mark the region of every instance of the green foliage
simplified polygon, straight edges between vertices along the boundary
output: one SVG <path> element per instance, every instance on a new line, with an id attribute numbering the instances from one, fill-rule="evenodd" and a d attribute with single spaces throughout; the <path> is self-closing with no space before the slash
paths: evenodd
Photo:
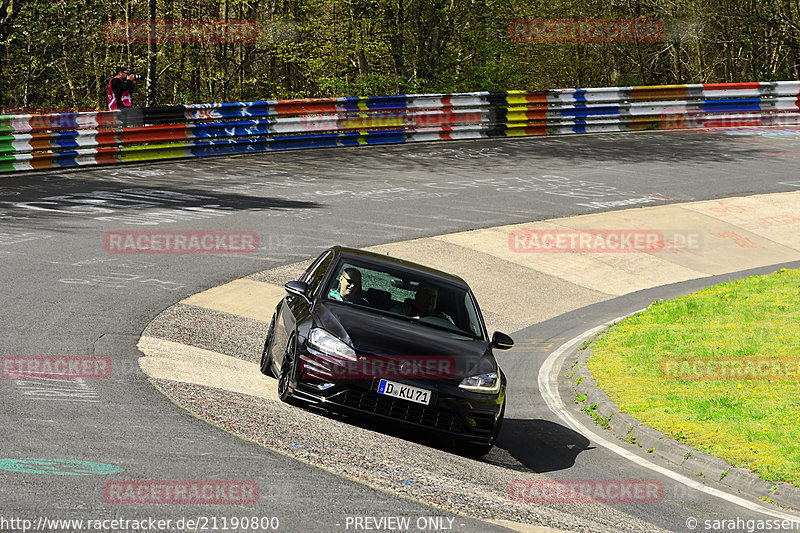
<path id="1" fill-rule="evenodd" d="M 261 32 L 256 42 L 158 42 L 156 48 L 155 104 L 162 105 L 202 102 L 359 95 L 631 85 L 788 79 L 797 78 L 800 61 L 800 17 L 797 2 L 746 0 L 625 0 L 555 0 L 546 3 L 517 0 L 198 0 L 194 2 L 156 0 L 157 20 L 244 20 L 257 22 Z M 108 78 L 119 63 L 144 76 L 147 69 L 147 42 L 111 43 L 106 34 L 107 23 L 116 20 L 147 20 L 149 2 L 93 0 L 0 0 L 0 107 L 51 107 L 104 108 Z M 667 38 L 657 43 L 637 42 L 522 43 L 511 40 L 508 24 L 517 18 L 638 18 L 668 20 Z M 144 82 L 138 83 L 133 102 L 143 104 L 145 91 Z"/>
<path id="2" fill-rule="evenodd" d="M 609 429 L 609 422 L 612 417 L 602 418 L 597 412 L 597 408 L 598 404 L 594 404 L 590 405 L 585 405 L 581 409 L 594 419 L 596 424 L 600 426 L 604 429 Z"/>

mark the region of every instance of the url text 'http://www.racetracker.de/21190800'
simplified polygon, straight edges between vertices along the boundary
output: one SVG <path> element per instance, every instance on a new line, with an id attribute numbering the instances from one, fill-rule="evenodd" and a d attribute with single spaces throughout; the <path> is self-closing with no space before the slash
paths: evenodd
<path id="1" fill-rule="evenodd" d="M 261 532 L 276 531 L 280 530 L 280 519 L 274 516 L 196 516 L 164 519 L 164 518 L 145 517 L 129 518 L 120 517 L 112 519 L 61 519 L 42 516 L 33 519 L 0 516 L 0 531 L 18 532 L 25 533 L 31 531 L 52 532 L 56 531 L 117 533 L 130 532 L 155 533 L 185 531 L 256 531 Z"/>

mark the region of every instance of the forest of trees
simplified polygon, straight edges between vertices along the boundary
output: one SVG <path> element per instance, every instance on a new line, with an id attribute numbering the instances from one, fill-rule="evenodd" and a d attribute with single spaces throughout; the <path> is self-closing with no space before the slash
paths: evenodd
<path id="1" fill-rule="evenodd" d="M 487 0 L 123 0 L 0 0 L 0 108 L 104 109 L 106 104 L 107 81 L 117 64 L 143 75 L 151 74 L 152 83 L 140 82 L 134 95 L 135 106 L 337 96 L 632 85 L 784 80 L 797 79 L 800 66 L 800 0 Z M 658 42 L 517 42 L 510 37 L 509 23 L 519 18 L 582 19 L 650 18 L 666 21 L 668 30 Z M 257 22 L 258 37 L 242 42 L 178 42 L 171 40 L 116 42 L 107 31 L 112 21 L 232 20 Z"/>

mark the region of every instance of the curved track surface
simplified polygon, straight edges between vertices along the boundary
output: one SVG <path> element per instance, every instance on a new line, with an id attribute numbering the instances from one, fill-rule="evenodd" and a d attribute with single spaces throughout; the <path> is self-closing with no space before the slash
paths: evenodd
<path id="1" fill-rule="evenodd" d="M 2 355 L 106 355 L 114 367 L 109 378 L 70 383 L 5 379 L 0 384 L 7 437 L 1 460 L 33 459 L 23 467 L 0 469 L 0 501 L 5 514 L 24 519 L 53 518 L 103 519 L 116 517 L 279 516 L 282 531 L 352 531 L 354 517 L 404 516 L 453 518 L 453 530 L 488 531 L 491 525 L 365 486 L 265 450 L 210 427 L 177 409 L 152 388 L 138 368 L 136 343 L 148 321 L 177 300 L 229 280 L 310 257 L 333 242 L 363 246 L 478 228 L 645 205 L 798 190 L 796 135 L 727 135 L 726 133 L 645 134 L 393 147 L 347 151 L 303 152 L 31 175 L 2 179 L 0 212 L 3 228 L 0 251 L 6 288 Z M 497 469 L 575 479 L 615 475 L 649 478 L 653 475 L 599 450 L 546 412 L 535 391 L 535 374 L 544 354 L 516 353 L 507 363 L 532 389 L 518 388 L 517 414 L 509 417 L 498 454 L 464 466 L 478 483 L 486 461 Z M 686 530 L 680 518 L 688 507 L 697 517 L 746 517 L 754 514 L 696 491 L 668 495 L 659 505 L 547 507 L 537 511 L 536 523 L 575 530 L 660 528 Z M 260 234 L 260 253 L 244 256 L 115 255 L 104 252 L 103 235 L 107 230 L 156 229 L 246 229 Z M 103 486 L 110 480 L 253 480 L 259 485 L 260 499 L 256 505 L 118 505 L 105 501 Z M 662 296 L 690 289 L 680 285 L 620 298 L 543 322 L 515 334 L 517 338 L 559 341 Z M 124 471 L 102 475 L 47 461 L 56 459 L 91 461 L 114 465 Z M 260 326 L 255 320 L 250 331 L 229 341 L 245 351 Z M 223 318 L 201 324 L 212 338 L 225 331 Z M 556 316 L 562 310 L 557 299 L 537 320 Z M 440 462 L 420 461 L 419 469 L 436 470 Z"/>

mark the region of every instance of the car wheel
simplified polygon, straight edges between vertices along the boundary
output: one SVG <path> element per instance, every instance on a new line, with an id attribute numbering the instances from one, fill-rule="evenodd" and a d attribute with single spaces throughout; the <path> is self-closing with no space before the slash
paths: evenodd
<path id="1" fill-rule="evenodd" d="M 465 455 L 471 457 L 480 457 L 487 454 L 494 446 L 501 431 L 504 418 L 505 402 L 501 409 L 500 415 L 496 423 L 492 434 L 488 443 L 483 443 L 463 442 L 459 443 L 459 450 Z"/>
<path id="2" fill-rule="evenodd" d="M 270 324 L 262 353 L 260 364 L 260 369 L 263 374 L 271 377 L 275 377 L 272 367 L 272 361 L 269 352 L 270 347 L 274 333 L 276 315 L 274 313 Z"/>
<path id="3" fill-rule="evenodd" d="M 292 396 L 290 390 L 290 382 L 294 373 L 295 359 L 294 339 L 290 339 L 289 345 L 287 346 L 287 350 L 283 360 L 278 378 L 278 385 L 277 390 L 279 399 L 288 403 L 292 403 Z"/>

